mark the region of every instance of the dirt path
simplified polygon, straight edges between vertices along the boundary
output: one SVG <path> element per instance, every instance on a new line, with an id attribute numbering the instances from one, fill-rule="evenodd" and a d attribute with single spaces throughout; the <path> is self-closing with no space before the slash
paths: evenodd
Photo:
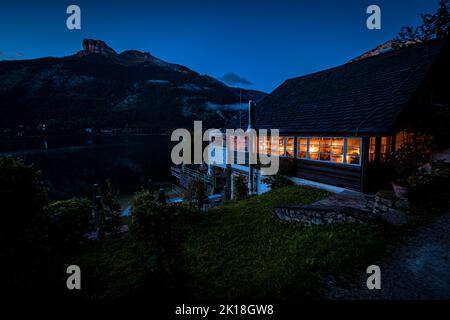
<path id="1" fill-rule="evenodd" d="M 415 234 L 408 237 L 401 242 L 399 246 L 390 250 L 387 257 L 375 263 L 381 268 L 381 290 L 368 290 L 366 286 L 367 275 L 364 270 L 358 277 L 354 284 L 349 287 L 340 287 L 332 284 L 327 296 L 328 299 L 391 299 L 395 300 L 412 299 L 450 299 L 450 210 L 445 214 L 438 217 L 430 224 L 419 229 Z"/>

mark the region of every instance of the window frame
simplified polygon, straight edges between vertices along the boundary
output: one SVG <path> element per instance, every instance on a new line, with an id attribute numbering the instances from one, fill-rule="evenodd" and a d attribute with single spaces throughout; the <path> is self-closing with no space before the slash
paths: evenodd
<path id="1" fill-rule="evenodd" d="M 362 162 L 362 139 L 361 137 L 357 137 L 347 136 L 344 141 L 344 157 L 345 163 L 346 165 L 357 166 L 361 166 Z M 359 152 L 359 160 L 358 164 L 354 164 L 350 163 L 347 162 L 348 140 L 349 139 L 358 139 L 359 141 L 359 148 L 358 146 Z"/>
<path id="2" fill-rule="evenodd" d="M 295 146 L 296 137 L 292 135 L 293 136 L 284 136 L 284 157 L 289 158 L 295 158 L 296 153 Z M 287 153 L 287 140 L 288 138 L 292 138 L 293 142 L 292 151 L 292 156 L 289 156 Z"/>
<path id="3" fill-rule="evenodd" d="M 308 160 L 309 158 L 309 137 L 305 136 L 295 136 L 296 146 L 295 158 L 298 159 L 304 160 Z M 305 157 L 303 157 L 299 156 L 299 151 L 300 153 L 299 147 L 303 145 L 306 145 Z M 306 144 L 303 144 L 299 143 L 300 138 L 301 139 L 306 139 Z"/>
<path id="4" fill-rule="evenodd" d="M 286 143 L 285 136 L 278 136 L 277 144 L 277 148 L 276 150 L 278 157 L 286 157 Z M 280 151 L 280 147 L 279 142 L 280 144 L 280 139 L 284 140 L 283 141 L 283 153 L 281 156 Z M 275 138 L 274 136 L 273 138 Z"/>
<path id="5" fill-rule="evenodd" d="M 295 159 L 302 160 L 313 161 L 317 162 L 328 163 L 336 165 L 343 165 L 361 167 L 362 163 L 362 137 L 348 136 L 320 136 L 304 135 L 299 136 L 295 136 L 295 140 L 297 143 L 295 155 Z M 337 162 L 325 160 L 320 160 L 320 145 L 319 143 L 318 159 L 310 159 L 310 138 L 326 138 L 331 140 L 330 148 L 332 149 L 332 143 L 333 139 L 343 139 L 343 162 Z M 348 147 L 347 140 L 350 139 L 359 139 L 359 164 L 347 162 L 347 155 Z M 307 145 L 306 157 L 299 157 L 299 142 L 298 144 L 299 139 L 307 139 Z M 333 153 L 331 149 L 330 156 L 332 158 Z"/>

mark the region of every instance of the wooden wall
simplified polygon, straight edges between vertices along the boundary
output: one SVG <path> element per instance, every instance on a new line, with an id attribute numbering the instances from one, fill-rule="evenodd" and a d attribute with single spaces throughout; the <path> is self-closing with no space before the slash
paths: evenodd
<path id="1" fill-rule="evenodd" d="M 309 180 L 327 184 L 356 190 L 361 190 L 361 166 L 356 166 L 346 165 L 304 160 L 294 159 L 295 165 L 293 176 Z"/>

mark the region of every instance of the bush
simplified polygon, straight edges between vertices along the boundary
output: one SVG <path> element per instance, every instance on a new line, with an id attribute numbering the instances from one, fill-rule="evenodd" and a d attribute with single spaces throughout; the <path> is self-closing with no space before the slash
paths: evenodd
<path id="1" fill-rule="evenodd" d="M 236 200 L 240 200 L 245 199 L 248 195 L 248 187 L 246 182 L 245 181 L 245 177 L 243 176 L 235 176 L 234 179 L 234 197 Z"/>
<path id="2" fill-rule="evenodd" d="M 153 194 L 147 191 L 143 191 L 136 195 L 133 202 L 131 231 L 137 242 L 143 257 L 147 261 L 156 255 L 157 270 L 160 274 L 165 273 L 173 273 L 179 269 L 182 264 L 179 260 L 182 258 L 183 244 L 186 238 L 187 230 L 186 229 L 193 217 L 191 210 L 185 206 L 166 204 L 158 202 Z"/>
<path id="3" fill-rule="evenodd" d="M 276 174 L 276 175 L 268 177 L 263 179 L 262 182 L 269 185 L 272 190 L 275 189 L 291 185 L 293 184 L 293 182 L 281 174 L 279 173 Z"/>
<path id="4" fill-rule="evenodd" d="M 117 199 L 117 191 L 114 189 L 110 180 L 107 180 L 105 186 L 102 188 L 101 193 L 100 213 L 101 217 L 101 227 L 102 231 L 109 235 L 116 236 L 119 232 L 122 225 L 121 212 L 121 207 Z"/>
<path id="5" fill-rule="evenodd" d="M 0 235 L 0 242 L 8 247 L 20 240 L 33 235 L 41 231 L 36 226 L 42 216 L 43 208 L 47 201 L 47 190 L 43 186 L 39 178 L 40 173 L 30 165 L 24 164 L 21 160 L 12 158 L 0 158 L 0 211 L 2 214 L 2 221 L 3 229 Z"/>
<path id="6" fill-rule="evenodd" d="M 405 185 L 410 185 L 410 180 L 417 172 L 418 168 L 430 162 L 431 160 L 432 151 L 431 150 L 429 137 L 424 136 L 422 137 L 415 137 L 413 143 L 404 144 L 400 149 L 396 151 L 392 159 L 392 163 L 395 169 L 396 173 L 396 182 Z"/>
<path id="7" fill-rule="evenodd" d="M 48 218 L 49 222 L 48 227 L 48 232 L 50 240 L 57 246 L 74 246 L 81 243 L 84 239 L 84 235 L 94 230 L 92 211 L 92 203 L 86 199 L 72 199 L 70 200 L 65 200 L 55 201 L 50 204 L 47 209 Z"/>
<path id="8" fill-rule="evenodd" d="M 410 201 L 412 213 L 420 215 L 429 215 L 442 213 L 446 211 L 448 207 L 448 203 L 449 199 L 448 192 L 450 173 L 443 162 L 437 162 L 433 167 L 430 172 L 420 175 L 415 178 L 413 187 L 412 187 L 408 196 Z"/>
<path id="9" fill-rule="evenodd" d="M 184 196 L 188 201 L 191 204 L 196 204 L 199 210 L 201 210 L 207 198 L 207 193 L 206 186 L 204 182 L 196 179 L 194 179 L 190 181 L 186 190 Z"/>

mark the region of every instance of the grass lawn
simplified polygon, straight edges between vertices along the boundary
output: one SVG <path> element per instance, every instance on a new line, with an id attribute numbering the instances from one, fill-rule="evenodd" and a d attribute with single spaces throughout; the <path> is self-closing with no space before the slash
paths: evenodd
<path id="1" fill-rule="evenodd" d="M 195 300 L 248 299 L 296 299 L 321 297 L 321 276 L 329 275 L 340 276 L 351 275 L 353 271 L 364 269 L 375 259 L 384 242 L 381 230 L 374 227 L 346 224 L 317 226 L 308 228 L 295 224 L 280 223 L 272 220 L 272 206 L 279 204 L 311 203 L 328 195 L 326 192 L 306 187 L 290 186 L 238 202 L 230 202 L 219 208 L 208 211 L 195 228 L 187 244 L 189 287 L 190 296 Z"/>
<path id="2" fill-rule="evenodd" d="M 220 207 L 201 214 L 190 227 L 189 237 L 186 245 L 185 274 L 180 289 L 183 300 L 188 298 L 195 301 L 217 301 L 247 299 L 290 299 L 319 298 L 322 290 L 321 280 L 323 276 L 332 275 L 339 277 L 353 274 L 357 270 L 363 270 L 378 257 L 378 253 L 384 243 L 383 231 L 377 228 L 350 224 L 319 226 L 308 228 L 299 225 L 276 222 L 272 220 L 272 207 L 277 204 L 287 204 L 310 203 L 327 196 L 327 192 L 305 187 L 291 186 L 276 190 L 238 202 L 229 202 Z M 109 239 L 81 251 L 71 263 L 77 262 L 84 272 L 84 287 L 83 294 L 94 300 L 137 297 L 146 297 L 154 287 L 145 285 L 144 274 L 131 236 L 125 236 L 118 239 Z"/>

